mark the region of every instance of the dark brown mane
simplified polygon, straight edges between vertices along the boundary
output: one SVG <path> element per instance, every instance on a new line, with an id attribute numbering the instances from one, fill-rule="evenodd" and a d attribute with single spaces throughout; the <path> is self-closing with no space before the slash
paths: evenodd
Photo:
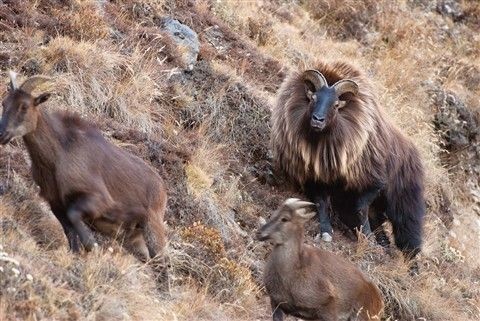
<path id="1" fill-rule="evenodd" d="M 334 128 L 328 133 L 317 134 L 311 131 L 308 122 L 310 111 L 303 78 L 300 73 L 294 73 L 281 87 L 276 108 L 273 113 L 273 133 L 276 137 L 273 149 L 278 156 L 281 165 L 296 182 L 302 183 L 314 173 L 317 179 L 323 179 L 327 181 L 338 179 L 339 175 L 351 175 L 348 181 L 352 183 L 364 184 L 365 175 L 357 175 L 364 170 L 357 167 L 354 172 L 348 173 L 348 168 L 361 158 L 364 152 L 369 152 L 363 149 L 372 135 L 377 129 L 379 119 L 383 118 L 373 97 L 370 84 L 357 69 L 344 63 L 335 63 L 331 65 L 320 64 L 316 67 L 325 77 L 329 85 L 346 78 L 355 80 L 360 85 L 360 91 L 357 97 L 350 97 L 348 105 L 343 108 L 337 120 Z M 314 140 L 318 144 L 311 144 Z"/>

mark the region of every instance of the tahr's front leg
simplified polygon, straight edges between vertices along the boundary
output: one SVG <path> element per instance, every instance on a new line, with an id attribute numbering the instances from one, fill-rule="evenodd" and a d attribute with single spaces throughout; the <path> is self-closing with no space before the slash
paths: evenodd
<path id="1" fill-rule="evenodd" d="M 380 185 L 373 185 L 366 188 L 357 194 L 356 205 L 356 209 L 359 210 L 366 208 L 378 197 L 381 191 L 383 186 L 379 184 Z"/>
<path id="2" fill-rule="evenodd" d="M 322 240 L 327 242 L 331 242 L 333 233 L 333 229 L 331 225 L 330 219 L 327 207 L 328 205 L 328 195 L 326 186 L 312 182 L 308 182 L 304 187 L 306 195 L 310 200 L 316 204 L 317 208 L 317 213 L 320 225 L 320 229 Z"/>
<path id="3" fill-rule="evenodd" d="M 65 210 L 60 206 L 51 205 L 51 209 L 53 213 L 59 221 L 63 229 L 67 239 L 69 245 L 69 249 L 74 253 L 78 253 L 80 251 L 80 247 L 79 243 L 78 236 L 72 224 L 68 218 Z"/>

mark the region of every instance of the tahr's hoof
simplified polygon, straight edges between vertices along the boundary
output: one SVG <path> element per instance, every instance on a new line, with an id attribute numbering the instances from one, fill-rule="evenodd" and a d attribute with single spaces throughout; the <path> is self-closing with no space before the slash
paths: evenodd
<path id="1" fill-rule="evenodd" d="M 86 244 L 84 244 L 84 247 L 87 252 L 91 252 L 93 250 L 98 251 L 99 247 L 99 244 L 98 243 L 93 241 L 94 242 L 89 242 Z"/>
<path id="2" fill-rule="evenodd" d="M 322 240 L 326 242 L 331 242 L 332 240 L 332 236 L 327 232 L 323 232 L 322 235 Z"/>

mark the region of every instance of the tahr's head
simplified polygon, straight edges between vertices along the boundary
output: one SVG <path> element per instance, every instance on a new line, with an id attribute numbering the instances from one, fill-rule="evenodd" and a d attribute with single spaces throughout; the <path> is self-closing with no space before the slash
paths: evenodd
<path id="1" fill-rule="evenodd" d="M 267 223 L 260 228 L 256 236 L 258 240 L 263 241 L 269 240 L 274 244 L 279 245 L 284 243 L 292 237 L 297 236 L 301 233 L 303 233 L 303 227 L 305 223 L 316 215 L 315 204 L 294 198 L 289 198 L 277 209 Z"/>
<path id="2" fill-rule="evenodd" d="M 21 137 L 35 130 L 38 118 L 38 106 L 50 97 L 50 93 L 45 93 L 33 97 L 32 92 L 37 86 L 50 80 L 49 78 L 41 76 L 35 76 L 28 79 L 18 86 L 15 72 L 9 71 L 10 81 L 7 94 L 2 102 L 3 108 L 2 117 L 0 121 L 0 144 L 6 144 L 16 137 Z"/>
<path id="3" fill-rule="evenodd" d="M 316 70 L 306 70 L 303 74 L 303 78 L 305 82 L 305 86 L 306 94 L 309 100 L 309 106 L 311 111 L 310 116 L 310 125 L 313 130 L 317 132 L 321 132 L 329 128 L 334 122 L 338 112 L 342 108 L 349 102 L 345 100 L 340 100 L 341 96 L 348 93 L 355 95 L 358 95 L 358 86 L 355 81 L 348 79 L 339 80 L 331 86 L 329 86 L 323 74 Z"/>

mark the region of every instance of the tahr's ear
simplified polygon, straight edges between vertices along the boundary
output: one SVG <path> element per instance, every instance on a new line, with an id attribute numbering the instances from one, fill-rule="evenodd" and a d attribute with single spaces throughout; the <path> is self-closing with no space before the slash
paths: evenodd
<path id="1" fill-rule="evenodd" d="M 49 99 L 51 95 L 50 93 L 44 93 L 34 98 L 34 103 L 33 101 L 34 106 L 37 106 L 41 104 Z"/>
<path id="2" fill-rule="evenodd" d="M 315 88 L 313 84 L 311 82 L 307 81 L 304 84 L 305 93 L 310 101 L 311 97 L 315 92 Z"/>
<path id="3" fill-rule="evenodd" d="M 307 97 L 309 101 L 312 101 L 313 99 L 314 92 L 306 85 L 308 84 L 305 84 L 305 92 Z"/>

